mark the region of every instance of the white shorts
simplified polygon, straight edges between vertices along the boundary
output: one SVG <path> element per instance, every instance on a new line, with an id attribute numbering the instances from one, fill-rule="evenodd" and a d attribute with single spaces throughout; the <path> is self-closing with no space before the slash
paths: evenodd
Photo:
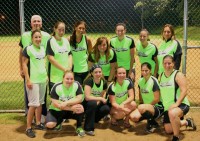
<path id="1" fill-rule="evenodd" d="M 29 104 L 28 102 L 28 106 L 37 107 L 38 107 L 43 104 L 44 104 L 44 101 L 46 89 L 46 82 L 44 83 L 33 83 L 32 85 L 32 89 L 30 89 L 26 86 L 27 93 Z"/>

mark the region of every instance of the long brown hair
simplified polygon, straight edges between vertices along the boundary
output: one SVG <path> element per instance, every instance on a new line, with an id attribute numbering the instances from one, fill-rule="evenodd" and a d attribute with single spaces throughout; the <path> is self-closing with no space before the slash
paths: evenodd
<path id="1" fill-rule="evenodd" d="M 70 45 L 76 49 L 77 45 L 76 47 L 76 26 L 77 28 L 80 24 L 84 24 L 86 29 L 86 22 L 82 21 L 78 21 L 74 24 L 73 31 L 73 32 L 71 36 L 70 37 L 70 42 L 69 40 Z"/>
<path id="2" fill-rule="evenodd" d="M 100 52 L 98 48 L 99 44 L 100 46 L 104 40 L 106 40 L 107 48 L 105 52 L 106 60 L 107 63 L 110 57 L 110 46 L 108 42 L 108 39 L 105 37 L 99 37 L 96 41 L 96 43 L 93 48 L 94 49 L 93 54 L 94 54 L 94 58 L 95 62 L 98 62 L 100 58 Z"/>

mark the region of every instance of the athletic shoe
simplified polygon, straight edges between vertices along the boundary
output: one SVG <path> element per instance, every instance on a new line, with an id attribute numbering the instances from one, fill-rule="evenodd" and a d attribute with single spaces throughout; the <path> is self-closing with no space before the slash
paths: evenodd
<path id="1" fill-rule="evenodd" d="M 35 128 L 33 129 L 41 130 L 45 130 L 46 129 L 44 125 L 45 124 L 40 123 L 39 125 L 35 125 Z"/>
<path id="2" fill-rule="evenodd" d="M 196 128 L 196 124 L 194 122 L 193 118 L 187 118 L 186 121 L 188 122 L 188 126 L 187 124 L 186 129 L 187 127 L 191 127 L 195 132 Z"/>
<path id="3" fill-rule="evenodd" d="M 78 136 L 83 137 L 85 136 L 85 131 L 81 128 L 83 127 L 79 127 L 76 129 L 76 134 L 77 132 Z"/>
<path id="4" fill-rule="evenodd" d="M 61 131 L 62 129 L 62 124 L 60 124 L 58 125 L 52 129 L 55 131 Z"/>
<path id="5" fill-rule="evenodd" d="M 179 141 L 179 138 L 175 136 L 174 135 L 172 141 Z"/>
<path id="6" fill-rule="evenodd" d="M 158 123 L 155 122 L 154 124 L 150 124 L 148 121 L 147 124 L 145 131 L 148 133 L 152 133 L 159 127 Z"/>
<path id="7" fill-rule="evenodd" d="M 26 135 L 31 138 L 34 138 L 35 136 L 35 134 L 33 130 L 32 129 L 31 127 L 30 129 L 26 129 Z"/>
<path id="8" fill-rule="evenodd" d="M 91 136 L 95 136 L 95 135 L 94 131 L 85 131 L 86 134 Z"/>

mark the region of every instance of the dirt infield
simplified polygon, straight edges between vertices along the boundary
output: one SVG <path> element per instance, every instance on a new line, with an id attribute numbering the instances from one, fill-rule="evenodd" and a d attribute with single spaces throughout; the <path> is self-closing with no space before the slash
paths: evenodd
<path id="1" fill-rule="evenodd" d="M 167 135 L 164 131 L 162 126 L 160 124 L 160 128 L 155 131 L 155 133 L 150 134 L 146 134 L 144 130 L 145 126 L 145 121 L 140 123 L 136 125 L 132 123 L 132 127 L 130 129 L 126 129 L 122 126 L 122 122 L 121 121 L 119 126 L 112 126 L 108 123 L 110 122 L 105 122 L 101 121 L 100 123 L 96 125 L 95 134 L 96 134 L 94 137 L 88 136 L 81 138 L 77 136 L 75 136 L 75 121 L 73 120 L 69 120 L 69 122 L 63 124 L 63 128 L 62 131 L 41 131 L 37 130 L 36 132 L 36 136 L 37 137 L 32 140 L 42 141 L 49 140 L 64 141 L 62 140 L 73 141 L 125 141 L 137 140 L 142 141 L 156 141 L 154 140 L 163 141 L 170 141 L 172 136 L 173 135 Z M 30 139 L 25 135 L 25 131 L 26 127 L 25 124 L 25 119 L 23 114 L 18 114 L 16 118 L 15 116 L 13 120 L 6 119 L 5 118 L 3 122 L 0 118 L 0 136 L 2 141 L 29 141 Z M 199 141 L 200 137 L 200 121 L 199 117 L 200 113 L 200 109 L 191 109 L 191 110 L 187 116 L 192 116 L 194 119 L 196 123 L 197 127 L 197 131 L 192 131 L 183 127 L 181 129 L 181 133 L 180 135 L 181 141 Z M 20 121 L 16 121 L 20 119 L 23 117 L 24 121 L 22 124 Z"/>

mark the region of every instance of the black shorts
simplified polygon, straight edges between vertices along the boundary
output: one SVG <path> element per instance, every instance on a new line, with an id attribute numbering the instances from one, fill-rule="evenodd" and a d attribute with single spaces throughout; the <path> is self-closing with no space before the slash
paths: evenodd
<path id="1" fill-rule="evenodd" d="M 74 72 L 74 77 L 75 81 L 77 81 L 82 85 L 83 85 L 83 81 L 84 81 L 88 74 L 88 72 L 78 73 Z"/>
<path id="2" fill-rule="evenodd" d="M 181 118 L 182 120 L 183 118 L 183 116 L 186 115 L 188 112 L 190 107 L 187 105 L 183 103 L 181 103 L 178 107 L 183 111 L 183 115 Z M 166 123 L 170 123 L 169 116 L 168 115 L 168 111 L 165 111 L 164 114 L 164 118 L 163 122 Z"/>
<path id="3" fill-rule="evenodd" d="M 74 115 L 72 111 L 57 111 L 50 109 L 47 114 L 46 122 L 56 122 L 57 124 L 58 125 L 62 123 L 63 119 L 76 119 L 76 115 L 77 116 L 75 113 Z"/>
<path id="4" fill-rule="evenodd" d="M 154 119 L 157 119 L 163 115 L 164 111 L 164 107 L 162 106 L 155 106 L 154 104 L 154 108 L 155 112 L 154 115 Z"/>

